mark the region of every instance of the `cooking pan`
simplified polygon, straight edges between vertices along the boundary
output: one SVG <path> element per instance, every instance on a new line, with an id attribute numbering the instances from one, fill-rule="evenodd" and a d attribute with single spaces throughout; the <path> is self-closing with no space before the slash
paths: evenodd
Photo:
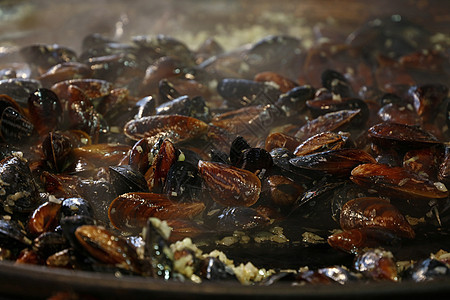
<path id="1" fill-rule="evenodd" d="M 274 4 L 270 1 L 140 1 L 76 1 L 65 0 L 56 2 L 50 1 L 1 1 L 0 6 L 2 14 L 0 18 L 0 44 L 8 46 L 23 46 L 35 43 L 57 43 L 78 50 L 85 35 L 97 32 L 113 37 L 117 40 L 128 41 L 130 36 L 142 34 L 167 34 L 185 41 L 194 49 L 208 36 L 215 36 L 227 50 L 256 41 L 269 34 L 281 34 L 300 35 L 306 42 L 322 31 L 332 31 L 334 35 L 345 36 L 368 20 L 381 16 L 398 14 L 420 24 L 427 25 L 428 30 L 450 34 L 450 3 L 446 1 L 311 1 L 284 1 Z M 308 285 L 294 286 L 283 282 L 272 286 L 247 286 L 234 282 L 205 282 L 200 285 L 186 282 L 167 281 L 131 276 L 47 268 L 40 266 L 15 264 L 4 260 L 0 265 L 0 295 L 6 299 L 46 299 L 57 294 L 66 295 L 74 294 L 95 299 L 149 298 L 154 297 L 170 299 L 205 299 L 210 297 L 223 299 L 231 297 L 263 299 L 268 298 L 355 298 L 378 299 L 382 297 L 402 298 L 419 297 L 443 297 L 450 293 L 450 280 L 439 280 L 421 283 L 411 282 L 392 283 L 385 282 L 356 283 L 345 285 Z M 278 255 L 280 260 L 284 249 L 271 250 L 263 247 L 256 252 L 276 260 Z M 323 257 L 333 263 L 350 259 L 344 255 L 328 253 Z M 301 254 L 310 255 L 313 251 L 297 249 Z M 416 249 L 405 249 L 404 255 L 414 253 Z M 449 240 L 441 242 L 448 252 Z"/>

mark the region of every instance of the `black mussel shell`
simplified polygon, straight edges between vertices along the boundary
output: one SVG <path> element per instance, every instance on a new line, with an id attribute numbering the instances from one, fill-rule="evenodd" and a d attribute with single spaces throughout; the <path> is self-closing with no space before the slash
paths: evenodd
<path id="1" fill-rule="evenodd" d="M 25 213 L 30 212 L 36 208 L 39 205 L 38 190 L 27 161 L 18 155 L 15 155 L 4 158 L 0 163 L 0 202 L 6 212 L 14 212 Z"/>
<path id="2" fill-rule="evenodd" d="M 138 171 L 134 169 L 129 165 L 124 165 L 120 166 L 109 166 L 110 174 L 110 178 L 111 184 L 114 188 L 117 195 L 119 195 L 130 192 L 148 192 L 148 187 L 147 183 L 143 174 Z"/>
<path id="3" fill-rule="evenodd" d="M 239 161 L 243 151 L 247 149 L 252 148 L 251 147 L 248 143 L 242 136 L 237 136 L 233 141 L 230 148 L 230 154 L 229 156 L 231 164 L 234 165 Z"/>
<path id="4" fill-rule="evenodd" d="M 10 249 L 18 247 L 22 248 L 26 246 L 31 246 L 32 242 L 27 236 L 24 229 L 20 226 L 18 222 L 8 219 L 0 219 L 0 247 L 4 247 Z"/>
<path id="5" fill-rule="evenodd" d="M 286 93 L 281 95 L 278 99 L 275 105 L 283 110 L 283 111 L 287 117 L 295 116 L 301 112 L 306 108 L 306 101 L 313 99 L 316 89 L 309 85 L 305 85 L 303 86 L 299 86 L 292 89 Z"/>
<path id="6" fill-rule="evenodd" d="M 201 193 L 202 185 L 202 181 L 199 175 L 198 170 L 196 166 L 188 162 L 182 161 L 178 161 L 172 164 L 167 175 L 164 188 L 164 193 L 168 195 L 171 199 L 180 202 L 185 202 L 198 201 Z"/>
<path id="7" fill-rule="evenodd" d="M 410 279 L 416 282 L 423 282 L 441 279 L 450 278 L 450 268 L 445 263 L 433 258 L 429 258 L 422 260 L 415 264 L 409 269 L 406 271 L 405 278 Z"/>
<path id="8" fill-rule="evenodd" d="M 263 215 L 256 210 L 252 208 L 248 207 L 226 207 L 217 217 L 217 221 L 216 230 L 219 232 L 232 232 L 236 230 L 247 230 L 264 227 L 269 224 L 270 220 L 269 218 Z"/>
<path id="9" fill-rule="evenodd" d="M 76 197 L 72 198 L 68 198 L 63 200 L 61 204 L 60 215 L 61 213 L 61 218 L 77 215 L 79 215 L 88 217 L 92 218 L 93 216 L 93 210 L 89 202 L 82 198 L 79 198 Z"/>
<path id="10" fill-rule="evenodd" d="M 55 253 L 63 250 L 69 247 L 70 245 L 67 240 L 62 233 L 54 232 L 44 232 L 34 239 L 32 249 L 43 259 L 45 259 L 51 255 Z"/>
<path id="11" fill-rule="evenodd" d="M 273 164 L 272 156 L 265 149 L 259 148 L 250 148 L 242 151 L 241 156 L 235 164 L 235 166 L 253 172 L 265 170 L 267 171 L 270 170 Z"/>
<path id="12" fill-rule="evenodd" d="M 229 268 L 221 261 L 215 257 L 207 257 L 199 262 L 198 270 L 198 274 L 201 278 L 206 279 L 212 281 L 220 280 L 235 279 L 234 273 L 231 268 Z"/>

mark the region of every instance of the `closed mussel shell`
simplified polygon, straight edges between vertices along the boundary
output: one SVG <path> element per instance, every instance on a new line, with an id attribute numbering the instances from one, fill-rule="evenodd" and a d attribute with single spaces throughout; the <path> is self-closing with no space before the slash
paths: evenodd
<path id="1" fill-rule="evenodd" d="M 346 203 L 342 208 L 340 218 L 340 224 L 342 229 L 346 230 L 365 227 L 379 227 L 394 232 L 400 236 L 410 238 L 414 238 L 415 234 L 411 226 L 397 208 L 384 199 L 375 197 L 365 197 L 363 198 L 356 198 Z"/>
<path id="2" fill-rule="evenodd" d="M 192 218 L 199 214 L 204 210 L 205 206 L 202 202 L 184 203 L 177 203 L 170 200 L 166 195 L 153 193 L 127 193 L 120 196 L 113 200 L 109 208 L 108 215 L 113 226 L 119 229 L 127 231 L 138 231 L 146 225 L 148 218 L 153 217 L 163 220 L 170 219 L 187 219 Z"/>
<path id="3" fill-rule="evenodd" d="M 213 200 L 225 206 L 250 206 L 256 203 L 259 198 L 261 187 L 260 179 L 253 173 L 249 171 L 219 163 L 214 163 L 206 161 L 200 160 L 198 166 L 200 174 L 204 182 L 205 186 Z"/>
<path id="4" fill-rule="evenodd" d="M 319 153 L 315 153 L 308 155 L 292 158 L 289 162 L 296 167 L 316 172 L 339 176 L 348 176 L 353 168 L 360 164 L 367 163 L 376 163 L 375 159 L 368 153 L 362 150 L 356 149 L 339 149 Z"/>

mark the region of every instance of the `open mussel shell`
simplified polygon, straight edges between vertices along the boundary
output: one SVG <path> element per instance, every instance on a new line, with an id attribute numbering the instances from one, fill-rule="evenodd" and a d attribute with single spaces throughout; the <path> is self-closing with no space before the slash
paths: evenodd
<path id="1" fill-rule="evenodd" d="M 84 225 L 77 228 L 75 232 L 75 236 L 80 244 L 92 257 L 101 262 L 113 265 L 138 273 L 140 273 L 140 265 L 138 262 L 137 254 L 133 247 L 128 244 L 125 238 L 116 235 L 103 227 L 94 225 Z"/>
<path id="2" fill-rule="evenodd" d="M 55 229 L 59 222 L 60 211 L 61 207 L 61 203 L 58 201 L 47 201 L 35 209 L 31 215 L 28 221 L 28 231 L 33 235 L 37 235 Z"/>

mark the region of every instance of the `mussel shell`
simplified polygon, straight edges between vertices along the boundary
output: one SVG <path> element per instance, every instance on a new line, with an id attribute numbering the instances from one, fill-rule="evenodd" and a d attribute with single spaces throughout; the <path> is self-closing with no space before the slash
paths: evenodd
<path id="1" fill-rule="evenodd" d="M 109 166 L 110 180 L 111 184 L 114 188 L 117 196 L 125 193 L 132 192 L 148 192 L 149 190 L 146 180 L 144 176 L 141 172 L 137 171 L 129 165 L 124 165 L 120 166 Z"/>
<path id="2" fill-rule="evenodd" d="M 61 210 L 60 208 L 61 218 L 66 217 L 77 215 L 80 215 L 92 218 L 93 216 L 93 210 L 90 203 L 84 199 L 82 198 L 77 198 L 73 197 L 75 198 L 68 198 L 63 200 L 61 204 Z"/>
<path id="3" fill-rule="evenodd" d="M 410 88 L 409 92 L 413 99 L 414 107 L 418 114 L 418 115 L 422 117 L 425 122 L 431 121 L 438 114 L 437 107 L 448 97 L 448 86 L 441 84 L 423 84 L 425 85 L 414 86 Z"/>
<path id="4" fill-rule="evenodd" d="M 362 227 L 364 228 L 351 229 L 336 233 L 329 236 L 327 240 L 329 245 L 334 248 L 350 253 L 357 253 L 366 248 L 389 247 L 398 247 L 400 244 L 400 238 L 394 233 L 390 231 L 374 227 Z"/>
<path id="5" fill-rule="evenodd" d="M 49 132 L 46 136 L 42 142 L 42 149 L 46 162 L 50 165 L 52 169 L 58 173 L 64 171 L 68 166 L 71 162 L 69 158 L 73 147 L 70 137 L 59 131 Z"/>
<path id="6" fill-rule="evenodd" d="M 225 264 L 216 257 L 207 257 L 202 260 L 199 263 L 198 271 L 198 275 L 202 278 L 210 281 L 223 280 L 232 279 L 236 279 L 233 272 L 230 268 L 227 268 Z"/>
<path id="7" fill-rule="evenodd" d="M 400 236 L 413 239 L 415 237 L 415 233 L 413 229 L 406 219 L 395 206 L 391 204 L 385 199 L 373 197 L 366 197 L 362 198 L 357 198 L 347 202 L 343 205 L 340 216 L 340 225 L 343 230 L 348 230 L 358 228 L 370 227 L 381 228 L 394 232 Z"/>
<path id="8" fill-rule="evenodd" d="M 288 92 L 297 86 L 297 83 L 284 76 L 281 75 L 275 72 L 269 71 L 266 71 L 255 74 L 254 79 L 254 81 L 259 82 L 269 82 L 273 83 L 278 86 L 281 92 L 286 93 Z"/>
<path id="9" fill-rule="evenodd" d="M 178 152 L 176 149 L 174 144 L 168 139 L 164 139 L 159 141 L 154 147 L 159 148 L 157 153 L 153 160 L 152 165 L 148 169 L 145 174 L 145 178 L 147 182 L 150 191 L 155 192 L 161 192 L 163 188 L 169 171 L 171 166 L 178 160 Z"/>
<path id="10" fill-rule="evenodd" d="M 20 53 L 28 63 L 33 65 L 38 68 L 46 70 L 52 66 L 59 63 L 72 61 L 76 61 L 77 57 L 76 53 L 72 49 L 56 44 L 36 44 L 21 48 Z"/>
<path id="11" fill-rule="evenodd" d="M 244 231 L 257 228 L 262 228 L 266 226 L 270 223 L 270 219 L 260 213 L 255 209 L 248 207 L 226 207 L 217 217 L 216 230 L 220 232 L 232 232 L 236 230 L 244 230 Z"/>
<path id="12" fill-rule="evenodd" d="M 237 136 L 231 143 L 229 157 L 231 164 L 235 165 L 240 158 L 244 150 L 251 148 L 251 147 L 245 139 L 245 138 L 241 136 Z"/>
<path id="13" fill-rule="evenodd" d="M 378 280 L 388 280 L 396 282 L 399 278 L 395 260 L 391 252 L 377 248 L 375 249 L 370 249 L 365 252 L 358 253 L 355 258 L 354 265 L 355 270 L 361 272 L 365 277 Z"/>
<path id="14" fill-rule="evenodd" d="M 38 89 L 42 87 L 41 83 L 37 80 L 33 79 L 13 78 L 15 79 L 6 79 L 0 80 L 0 94 L 5 94 L 9 96 L 15 100 L 19 104 L 24 107 L 28 106 L 27 105 L 28 99 L 31 94 Z"/>
<path id="15" fill-rule="evenodd" d="M 41 88 L 30 94 L 28 101 L 28 106 L 30 119 L 33 124 L 40 135 L 44 135 L 53 130 L 58 126 L 62 119 L 62 105 L 59 99 L 56 94 L 52 91 L 45 88 Z"/>
<path id="16" fill-rule="evenodd" d="M 159 92 L 158 97 L 159 95 L 158 100 L 159 106 L 163 106 L 164 104 L 172 101 L 181 97 L 183 97 L 176 89 L 173 83 L 169 82 L 167 79 L 163 79 L 159 81 L 158 88 Z"/>
<path id="17" fill-rule="evenodd" d="M 281 108 L 284 112 L 287 117 L 291 117 L 295 116 L 303 111 L 306 107 L 306 101 L 313 99 L 316 89 L 309 85 L 305 85 L 303 86 L 295 87 L 289 91 L 284 94 L 280 95 L 275 105 Z"/>
<path id="18" fill-rule="evenodd" d="M 348 177 L 353 168 L 360 164 L 369 163 L 376 163 L 375 159 L 368 153 L 362 150 L 356 149 L 339 149 L 337 150 L 333 150 L 296 157 L 289 160 L 292 165 L 298 168 L 331 175 L 344 177 Z"/>
<path id="19" fill-rule="evenodd" d="M 149 263 L 150 266 L 149 275 L 155 278 L 162 278 L 166 280 L 172 277 L 173 261 L 173 256 L 174 254 L 169 247 L 169 243 L 163 229 L 164 224 L 159 219 L 153 218 L 149 218 L 146 222 L 143 232 L 143 236 L 145 244 L 144 247 L 144 261 Z"/>
<path id="20" fill-rule="evenodd" d="M 334 95 L 339 95 L 341 98 L 352 97 L 354 96 L 354 91 L 353 91 L 349 81 L 345 77 L 344 75 L 337 71 L 328 69 L 323 71 L 321 75 L 322 86 L 330 91 Z"/>
<path id="21" fill-rule="evenodd" d="M 289 78 L 296 78 L 298 75 L 296 70 L 292 70 L 291 66 L 301 63 L 304 53 L 304 47 L 303 47 L 300 39 L 290 36 L 284 35 L 269 35 L 254 43 L 245 55 L 243 60 L 253 75 L 260 72 L 270 70 L 278 73 Z"/>
<path id="22" fill-rule="evenodd" d="M 49 257 L 50 255 L 68 248 L 70 245 L 67 240 L 62 233 L 52 232 L 44 232 L 34 239 L 32 249 L 38 254 L 40 258 L 45 259 Z"/>
<path id="23" fill-rule="evenodd" d="M 187 202 L 196 201 L 200 198 L 202 187 L 202 181 L 200 176 L 198 172 L 197 166 L 185 161 L 178 161 L 173 163 L 168 172 L 164 187 L 164 193 L 169 196 L 173 200 L 179 202 Z"/>
<path id="24" fill-rule="evenodd" d="M 394 147 L 402 149 L 413 149 L 434 146 L 440 144 L 439 140 L 434 136 L 432 134 L 417 126 L 413 126 L 395 123 L 386 122 L 377 124 L 368 129 L 368 135 L 371 141 L 382 147 Z"/>
<path id="25" fill-rule="evenodd" d="M 93 213 L 93 216 L 99 225 L 105 225 L 109 223 L 108 214 L 108 209 L 110 204 L 116 196 L 117 196 L 115 192 L 114 187 L 110 182 L 102 178 L 96 180 L 90 178 L 86 179 L 81 179 L 78 184 L 77 188 L 79 195 L 87 201 L 92 209 Z"/>
<path id="26" fill-rule="evenodd" d="M 132 120 L 127 123 L 124 128 L 124 132 L 127 137 L 133 140 L 139 140 L 142 138 L 148 138 L 151 145 L 161 138 L 169 138 L 175 143 L 188 140 L 199 136 L 207 132 L 208 125 L 202 121 L 191 117 L 174 115 L 160 115 L 158 116 L 154 116 L 144 117 L 137 120 Z"/>
<path id="27" fill-rule="evenodd" d="M 297 157 L 293 153 L 285 148 L 275 148 L 270 152 L 273 161 L 272 174 L 280 174 L 287 177 L 295 180 L 296 182 L 305 183 L 312 181 L 312 177 L 304 172 L 299 168 L 297 168 L 290 163 L 290 159 Z"/>
<path id="28" fill-rule="evenodd" d="M 293 152 L 297 156 L 301 156 L 323 151 L 332 150 L 343 148 L 348 139 L 347 135 L 343 133 L 337 133 L 326 131 L 327 132 L 322 132 L 315 135 L 309 138 L 302 143 L 297 145 Z"/>
<path id="29" fill-rule="evenodd" d="M 359 125 L 363 126 L 367 123 L 369 116 L 369 108 L 367 104 L 363 100 L 356 98 L 344 98 L 339 100 L 331 99 L 318 99 L 306 101 L 306 105 L 311 112 L 313 117 L 315 118 L 321 115 L 342 110 L 354 110 L 359 109 L 360 111 L 358 118 L 353 121 L 353 125 Z"/>
<path id="30" fill-rule="evenodd" d="M 56 227 L 59 222 L 59 216 L 61 204 L 57 202 L 47 201 L 34 210 L 28 221 L 28 229 L 31 234 L 35 235 L 52 230 Z"/>
<path id="31" fill-rule="evenodd" d="M 427 29 L 399 15 L 389 16 L 370 20 L 350 34 L 347 38 L 346 43 L 362 50 L 364 54 L 374 60 L 381 54 L 389 57 L 396 58 L 404 54 L 410 53 L 419 47 L 426 48 L 429 42 L 429 33 Z"/>
<path id="32" fill-rule="evenodd" d="M 447 264 L 436 259 L 428 258 L 413 264 L 412 267 L 407 270 L 404 275 L 405 278 L 413 280 L 415 282 L 424 282 L 442 279 L 450 277 L 450 269 Z"/>
<path id="33" fill-rule="evenodd" d="M 62 217 L 60 220 L 60 224 L 62 233 L 69 243 L 72 248 L 83 253 L 83 249 L 79 242 L 75 236 L 75 232 L 78 227 L 85 225 L 93 225 L 97 223 L 92 218 L 85 215 L 71 215 L 73 216 Z"/>
<path id="34" fill-rule="evenodd" d="M 139 267 L 137 255 L 133 247 L 128 244 L 125 238 L 115 235 L 104 227 L 92 225 L 84 225 L 77 228 L 75 232 L 75 236 L 82 247 L 95 259 L 104 263 L 118 266 L 134 272 L 139 273 Z"/>
<path id="35" fill-rule="evenodd" d="M 292 205 L 297 200 L 299 196 L 303 194 L 305 190 L 303 186 L 298 184 L 293 180 L 285 176 L 278 175 L 267 176 L 266 180 L 268 187 L 267 193 L 270 200 L 278 207 L 288 207 Z"/>
<path id="36" fill-rule="evenodd" d="M 55 84 L 50 88 L 58 97 L 62 102 L 66 101 L 70 99 L 69 86 L 73 86 L 79 89 L 89 100 L 93 101 L 104 97 L 110 94 L 110 93 L 113 88 L 113 84 L 110 82 L 105 80 L 88 78 L 90 79 L 74 79 L 62 81 Z"/>
<path id="37" fill-rule="evenodd" d="M 0 219 L 0 246 L 11 249 L 15 247 L 20 247 L 29 246 L 33 243 L 27 236 L 25 231 L 16 221 L 4 219 Z"/>
<path id="38" fill-rule="evenodd" d="M 147 96 L 140 99 L 140 100 L 136 102 L 134 111 L 138 111 L 134 117 L 136 119 L 141 119 L 139 118 L 150 116 L 155 114 L 156 112 L 156 99 L 151 96 Z"/>
<path id="39" fill-rule="evenodd" d="M 270 152 L 271 151 L 276 148 L 285 148 L 290 151 L 292 152 L 298 147 L 300 143 L 295 137 L 280 132 L 276 132 L 268 135 L 265 141 L 264 149 Z"/>
<path id="40" fill-rule="evenodd" d="M 143 36 L 141 35 L 133 37 L 133 43 L 137 45 L 141 51 L 144 50 L 150 54 L 153 58 L 168 56 L 176 58 L 182 61 L 187 64 L 194 64 L 194 55 L 186 45 L 181 41 L 173 37 L 163 34 L 159 34 L 155 36 Z"/>
<path id="41" fill-rule="evenodd" d="M 352 170 L 350 179 L 359 185 L 376 190 L 381 194 L 388 196 L 393 195 L 405 199 L 414 199 L 418 200 L 431 199 L 443 199 L 447 198 L 449 193 L 446 187 L 442 183 L 430 181 L 428 178 L 422 177 L 401 167 L 391 167 L 381 164 L 362 164 L 356 167 Z M 418 206 L 420 201 L 415 201 Z"/>
<path id="42" fill-rule="evenodd" d="M 266 170 L 264 171 L 269 171 L 273 164 L 272 156 L 265 149 L 259 148 L 250 148 L 242 151 L 240 156 L 234 165 L 235 166 L 252 172 L 261 171 Z"/>
<path id="43" fill-rule="evenodd" d="M 261 104 L 267 104 L 274 103 L 282 93 L 272 85 L 266 83 L 256 82 L 252 80 L 242 79 L 227 78 L 219 81 L 217 88 L 218 93 L 225 99 L 230 107 L 238 107 Z"/>
<path id="44" fill-rule="evenodd" d="M 186 95 L 184 95 L 167 102 L 156 107 L 156 115 L 182 115 L 191 117 L 196 118 L 202 121 L 208 122 L 210 119 L 209 109 L 206 105 L 204 97 L 199 96 L 191 98 Z"/>
<path id="45" fill-rule="evenodd" d="M 153 217 L 163 220 L 168 219 L 187 219 L 192 218 L 199 214 L 204 210 L 205 206 L 202 202 L 182 203 L 178 203 L 170 200 L 166 195 L 151 193 L 127 193 L 116 198 L 111 204 L 108 211 L 109 219 L 114 227 L 127 231 L 134 231 L 139 230 L 146 225 L 148 218 Z"/>
<path id="46" fill-rule="evenodd" d="M 22 114 L 13 107 L 10 106 L 5 108 L 1 111 L 0 122 L 0 133 L 2 139 L 7 142 L 14 145 L 19 145 L 30 140 L 34 131 L 34 127 L 32 123 Z"/>
<path id="47" fill-rule="evenodd" d="M 295 133 L 295 137 L 301 141 L 303 141 L 316 134 L 326 131 L 333 131 L 344 130 L 352 125 L 354 119 L 358 124 L 358 117 L 362 111 L 358 109 L 356 110 L 342 110 L 334 112 L 327 113 L 316 118 L 308 122 L 304 125 Z"/>
<path id="48" fill-rule="evenodd" d="M 261 190 L 261 181 L 255 174 L 250 171 L 223 164 L 210 162 L 201 160 L 198 164 L 198 168 L 201 176 L 204 182 L 205 187 L 209 192 L 209 194 L 214 201 L 226 206 L 250 206 L 256 203 L 259 198 Z"/>
<path id="49" fill-rule="evenodd" d="M 0 201 L 3 205 L 3 209 L 8 212 L 13 212 L 28 213 L 35 209 L 39 204 L 39 202 L 37 186 L 34 180 L 27 161 L 23 158 L 16 156 L 9 156 L 0 161 Z"/>
<path id="50" fill-rule="evenodd" d="M 337 224 L 333 218 L 332 211 L 333 192 L 345 183 L 341 181 L 335 182 L 328 182 L 324 180 L 321 181 L 317 182 L 315 186 L 305 191 L 296 201 L 293 206 L 289 216 L 294 217 L 298 226 L 302 226 L 321 230 L 326 229 L 333 229 L 337 227 Z"/>

